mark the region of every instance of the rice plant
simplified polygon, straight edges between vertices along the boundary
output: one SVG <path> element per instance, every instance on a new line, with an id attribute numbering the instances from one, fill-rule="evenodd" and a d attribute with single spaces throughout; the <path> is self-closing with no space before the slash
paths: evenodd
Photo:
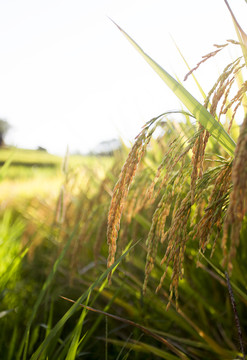
<path id="1" fill-rule="evenodd" d="M 187 110 L 167 111 L 146 123 L 138 134 L 131 150 L 125 149 L 110 159 L 92 160 L 70 167 L 67 155 L 60 176 L 60 186 L 57 190 L 56 202 L 41 196 L 34 196 L 17 206 L 12 205 L 4 215 L 0 212 L 1 263 L 0 286 L 1 291 L 0 320 L 3 331 L 0 340 L 1 359 L 91 359 L 155 359 L 178 360 L 243 359 L 247 332 L 246 313 L 247 298 L 246 263 L 247 259 L 246 184 L 246 115 L 240 128 L 236 121 L 242 108 L 246 114 L 246 83 L 243 79 L 246 64 L 245 49 L 245 34 L 235 19 L 238 41 L 228 41 L 205 56 L 187 75 L 196 77 L 196 70 L 207 61 L 229 47 L 241 47 L 243 56 L 227 64 L 203 102 L 199 103 L 182 85 L 156 63 L 121 29 L 121 31 L 144 58 L 182 101 Z"/>
<path id="2" fill-rule="evenodd" d="M 246 131 L 247 127 L 246 104 L 246 94 L 247 86 L 246 81 L 239 82 L 242 69 L 246 67 L 246 56 L 247 36 L 239 25 L 230 8 L 229 4 L 225 1 L 231 13 L 240 41 L 228 40 L 226 44 L 216 46 L 216 50 L 204 56 L 202 60 L 186 75 L 185 80 L 205 62 L 230 45 L 241 47 L 243 55 L 227 65 L 215 83 L 205 99 L 204 104 L 200 104 L 182 85 L 163 69 L 148 55 L 141 48 L 125 31 L 115 24 L 127 39 L 188 109 L 188 116 L 197 120 L 197 128 L 192 135 L 188 136 L 182 132 L 172 140 L 150 184 L 143 195 L 141 207 L 147 207 L 156 202 L 148 235 L 146 241 L 147 251 L 143 289 L 143 293 L 146 292 L 150 275 L 154 269 L 156 256 L 161 256 L 160 264 L 163 269 L 160 280 L 156 288 L 156 292 L 160 291 L 171 264 L 169 295 L 167 305 L 167 310 L 174 299 L 178 310 L 178 292 L 179 282 L 184 276 L 184 264 L 186 253 L 186 249 L 191 241 L 197 240 L 198 246 L 198 263 L 200 259 L 200 253 L 205 255 L 210 247 L 212 257 L 216 246 L 220 243 L 223 255 L 219 265 L 230 274 L 233 272 L 233 265 L 245 224 L 247 191 L 246 154 Z M 137 137 L 135 142 L 121 171 L 118 181 L 114 189 L 109 212 L 107 236 L 109 248 L 108 267 L 114 262 L 117 245 L 117 241 L 121 218 L 124 209 L 128 213 L 128 204 L 127 197 L 138 168 L 143 160 L 152 136 L 154 132 L 166 118 L 168 114 L 163 114 L 148 122 Z M 236 145 L 231 136 L 231 129 L 238 109 L 242 104 L 245 114 Z M 221 147 L 218 152 L 208 152 L 215 146 L 215 140 Z M 231 92 L 233 86 L 238 80 L 238 90 L 233 96 Z M 221 117 L 226 114 L 228 119 L 224 124 L 220 122 Z"/>

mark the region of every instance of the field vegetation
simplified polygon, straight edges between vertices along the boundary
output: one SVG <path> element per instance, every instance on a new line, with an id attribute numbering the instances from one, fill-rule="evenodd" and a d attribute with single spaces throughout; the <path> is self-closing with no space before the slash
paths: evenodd
<path id="1" fill-rule="evenodd" d="M 12 149 L 0 149 L 0 161 L 4 164 L 0 170 L 1 205 L 0 210 L 0 320 L 1 326 L 0 349 L 1 359 L 62 360 L 87 359 L 122 360 L 126 359 L 207 360 L 245 359 L 247 324 L 247 283 L 246 272 L 247 250 L 247 131 L 245 70 L 247 61 L 246 35 L 233 17 L 239 39 L 218 46 L 187 74 L 196 80 L 196 68 L 228 46 L 239 47 L 244 55 L 228 64 L 218 79 L 212 79 L 212 89 L 208 95 L 202 94 L 203 102 L 199 103 L 185 88 L 150 57 L 120 28 L 123 34 L 179 98 L 187 110 L 169 111 L 155 117 L 143 126 L 131 149 L 123 147 L 109 157 L 86 157 L 65 155 L 64 159 L 43 152 Z"/>

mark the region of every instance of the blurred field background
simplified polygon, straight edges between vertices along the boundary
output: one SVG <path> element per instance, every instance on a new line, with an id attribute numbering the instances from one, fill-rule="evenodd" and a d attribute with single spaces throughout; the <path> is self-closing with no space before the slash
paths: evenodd
<path id="1" fill-rule="evenodd" d="M 64 159 L 60 156 L 52 155 L 45 151 L 39 150 L 28 150 L 9 147 L 11 148 L 2 148 L 0 154 L 1 174 L 0 172 L 1 182 L 1 199 L 3 200 L 7 198 L 11 200 L 22 198 L 26 198 L 36 196 L 45 199 L 47 196 L 55 199 L 58 191 L 63 181 L 63 173 L 62 168 Z M 70 171 L 73 170 L 80 166 L 88 169 L 95 170 L 100 177 L 106 166 L 106 169 L 112 161 L 105 157 L 73 155 L 74 156 L 69 156 L 69 165 Z"/>

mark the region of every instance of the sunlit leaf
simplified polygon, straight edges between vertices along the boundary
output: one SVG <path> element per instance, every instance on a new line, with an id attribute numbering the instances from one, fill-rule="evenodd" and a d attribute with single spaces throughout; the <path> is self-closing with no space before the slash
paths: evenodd
<path id="1" fill-rule="evenodd" d="M 143 57 L 147 62 L 173 92 L 187 108 L 201 124 L 212 136 L 216 140 L 222 145 L 229 155 L 233 156 L 236 144 L 228 134 L 220 123 L 207 111 L 205 107 L 196 100 L 186 89 L 167 72 L 157 63 L 148 55 L 144 52 L 138 44 L 122 29 L 114 22 L 113 22 L 119 29 L 134 47 Z"/>

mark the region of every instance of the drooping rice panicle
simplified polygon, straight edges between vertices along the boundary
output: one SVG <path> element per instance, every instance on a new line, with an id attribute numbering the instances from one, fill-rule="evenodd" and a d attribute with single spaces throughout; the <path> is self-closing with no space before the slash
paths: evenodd
<path id="1" fill-rule="evenodd" d="M 161 188 L 163 188 L 166 182 L 169 177 L 170 172 L 176 165 L 178 161 L 175 161 L 175 160 L 177 149 L 178 144 L 180 140 L 181 139 L 177 138 L 169 144 L 169 148 L 162 161 L 158 168 L 154 178 L 152 182 L 148 188 L 146 192 L 145 199 L 145 201 L 149 201 L 151 203 L 153 202 L 155 198 L 159 195 Z M 161 183 L 160 183 L 155 195 L 154 197 L 154 189 L 157 182 L 160 179 L 162 171 L 165 167 L 166 171 L 166 172 Z"/>
<path id="2" fill-rule="evenodd" d="M 221 75 L 220 75 L 210 91 L 209 92 L 206 99 L 205 98 L 204 105 L 207 109 L 208 108 L 210 99 L 213 94 L 214 94 L 214 105 L 213 103 L 210 109 L 210 112 L 214 117 L 216 112 L 216 108 L 220 99 L 222 95 L 222 91 L 221 89 L 239 64 L 241 57 L 235 60 L 226 66 L 223 71 Z"/>
<path id="3" fill-rule="evenodd" d="M 155 179 L 161 178 L 161 171 L 164 167 L 166 169 L 165 176 L 162 178 L 155 195 L 156 198 L 162 189 L 166 189 L 156 209 L 152 219 L 152 224 L 147 239 L 147 253 L 145 269 L 145 277 L 143 287 L 143 291 L 145 294 L 149 276 L 153 268 L 159 242 L 163 243 L 166 237 L 167 232 L 164 231 L 166 220 L 170 212 L 171 205 L 175 196 L 176 191 L 179 195 L 179 199 L 178 203 L 182 203 L 180 191 L 183 183 L 185 165 L 183 162 L 184 158 L 193 147 L 199 132 L 193 138 L 188 140 L 188 146 L 184 143 L 180 144 L 177 138 L 176 141 L 171 143 L 171 147 L 168 151 L 157 171 Z M 174 169 L 180 161 L 180 169 L 174 173 Z M 153 186 L 154 182 L 150 185 Z"/>
<path id="4" fill-rule="evenodd" d="M 237 93 L 225 108 L 222 112 L 224 115 L 228 110 L 228 109 L 232 108 L 233 104 L 237 102 L 236 109 L 234 109 L 235 114 L 237 109 L 241 103 L 244 96 L 247 90 L 247 81 L 245 81 L 242 85 L 240 89 L 239 89 Z"/>
<path id="5" fill-rule="evenodd" d="M 189 138 L 185 143 L 184 141 L 181 145 L 179 142 L 173 144 L 175 150 L 172 154 L 168 151 L 162 162 L 157 172 L 156 177 L 157 178 L 162 175 L 161 174 L 161 169 L 164 168 L 166 169 L 166 172 L 156 191 L 156 196 L 158 195 L 167 182 L 173 171 L 179 162 L 183 160 L 185 156 L 189 153 L 190 150 L 192 150 L 198 137 L 200 134 L 201 130 L 199 130 L 199 131 L 195 133 L 193 137 Z"/>
<path id="6" fill-rule="evenodd" d="M 222 213 L 231 181 L 231 165 L 227 164 L 220 168 L 219 172 L 215 180 L 212 177 L 211 182 L 214 180 L 214 185 L 211 193 L 209 197 L 209 201 L 207 206 L 204 211 L 204 214 L 199 222 L 195 227 L 195 233 L 194 238 L 199 238 L 199 246 L 202 250 L 204 252 L 210 238 L 210 236 L 214 228 L 214 225 L 219 225 L 222 217 Z"/>
<path id="7" fill-rule="evenodd" d="M 165 154 L 162 161 L 157 170 L 153 180 L 147 190 L 144 200 L 146 204 L 146 202 L 153 203 L 155 199 L 159 194 L 161 190 L 165 185 L 168 178 L 171 172 L 176 166 L 179 161 L 187 154 L 192 147 L 191 144 L 194 140 L 189 140 L 185 141 L 179 132 L 177 137 L 170 142 L 168 146 L 168 149 Z M 159 184 L 159 186 L 155 189 L 155 187 L 158 181 L 162 176 L 162 172 L 165 168 L 165 176 L 164 174 L 163 179 Z M 190 114 L 184 113 L 188 116 Z M 188 145 L 185 143 L 188 142 Z M 154 195 L 154 190 L 155 190 L 155 194 Z"/>
<path id="8" fill-rule="evenodd" d="M 225 91 L 224 96 L 221 107 L 219 113 L 218 119 L 220 122 L 220 118 L 223 113 L 223 111 L 226 106 L 228 100 L 229 94 L 233 84 L 234 84 L 234 78 L 233 76 L 230 80 L 229 78 Z M 228 134 L 230 131 L 231 125 L 230 127 L 229 125 L 228 130 Z M 233 120 L 234 119 L 232 119 L 231 124 Z"/>
<path id="9" fill-rule="evenodd" d="M 203 56 L 202 55 L 202 60 L 198 63 L 197 64 L 194 68 L 189 71 L 184 78 L 184 81 L 186 81 L 189 75 L 191 75 L 194 71 L 198 69 L 201 64 L 205 62 L 210 58 L 213 57 L 225 47 L 229 45 L 227 44 L 223 44 L 225 45 L 213 45 L 218 48 L 218 49 Z"/>
<path id="10" fill-rule="evenodd" d="M 127 206 L 128 210 L 128 211 L 125 215 L 127 223 L 130 224 L 132 220 L 135 216 L 138 213 L 147 206 L 147 201 L 145 200 L 146 194 L 146 188 L 151 181 L 150 170 L 143 167 L 140 170 L 139 176 L 137 176 L 132 188 L 130 190 L 129 195 L 126 206 Z"/>
<path id="11" fill-rule="evenodd" d="M 224 261 L 223 265 L 228 265 L 228 271 L 231 272 L 232 268 L 232 261 L 235 255 L 237 246 L 238 247 L 241 228 L 243 219 L 247 212 L 247 117 L 246 115 L 241 127 L 234 158 L 232 172 L 232 181 L 233 187 L 230 196 L 230 201 L 224 223 L 223 232 L 222 246 L 224 254 Z M 229 249 L 228 246 L 228 238 L 229 240 Z"/>
<path id="12" fill-rule="evenodd" d="M 212 103 L 211 105 L 210 112 L 214 117 L 216 114 L 216 112 L 218 104 L 219 104 L 222 97 L 225 94 L 229 84 L 229 82 L 228 78 L 226 78 L 221 81 L 217 90 L 218 91 L 215 91 L 212 99 Z"/>
<path id="13" fill-rule="evenodd" d="M 205 131 L 202 125 L 200 123 L 199 128 L 200 134 L 197 139 L 193 147 L 192 152 L 192 164 L 191 185 L 191 204 L 195 203 L 194 202 L 195 188 L 197 179 L 202 176 L 202 171 L 205 146 L 204 145 L 204 141 Z"/>
<path id="14" fill-rule="evenodd" d="M 154 263 L 157 252 L 158 243 L 158 239 L 156 235 L 156 231 L 157 219 L 159 211 L 158 207 L 153 216 L 152 220 L 152 224 L 149 232 L 148 237 L 146 242 L 148 247 L 147 250 L 147 254 L 145 268 L 145 274 L 143 286 L 143 293 L 145 294 L 147 286 L 149 276 L 154 266 Z"/>
<path id="15" fill-rule="evenodd" d="M 165 157 L 156 174 L 156 178 L 161 177 L 161 169 L 165 168 L 166 172 L 159 185 L 155 195 L 165 188 L 165 192 L 158 205 L 152 219 L 152 224 L 148 235 L 147 242 L 148 247 L 145 270 L 145 276 L 143 290 L 145 292 L 147 285 L 149 276 L 153 268 L 159 242 L 167 244 L 166 253 L 162 260 L 162 264 L 166 261 L 166 268 L 162 277 L 160 285 L 157 289 L 160 287 L 166 275 L 166 269 L 170 262 L 173 262 L 173 268 L 174 270 L 171 291 L 177 299 L 177 290 L 178 280 L 183 274 L 183 263 L 186 239 L 184 230 L 190 214 L 191 202 L 188 197 L 189 196 L 191 200 L 191 194 L 187 180 L 188 171 L 185 166 L 184 159 L 188 152 L 194 148 L 198 138 L 203 134 L 205 137 L 205 131 L 200 128 L 193 137 L 187 140 L 188 144 L 184 143 L 181 146 L 180 142 L 172 142 L 173 151 L 169 150 L 167 154 L 168 158 Z M 173 213 L 171 214 L 172 222 L 167 230 L 164 232 L 165 223 L 171 207 L 172 202 L 174 204 Z M 202 138 L 201 148 L 204 152 L 207 140 Z M 178 162 L 180 167 L 178 171 L 173 172 Z M 188 195 L 184 198 L 184 185 L 188 188 L 185 191 Z M 186 166 L 191 165 L 191 159 Z M 176 269 L 179 269 L 178 274 L 176 274 Z M 171 240 L 175 238 L 174 242 Z"/>
<path id="16" fill-rule="evenodd" d="M 125 204 L 126 198 L 128 194 L 129 188 L 135 175 L 138 166 L 145 152 L 147 143 L 144 131 L 137 139 L 133 146 L 123 167 L 118 181 L 114 188 L 110 207 L 108 217 L 107 237 L 107 241 L 109 248 L 109 254 L 107 264 L 109 268 L 114 262 L 116 250 L 116 245 L 122 212 Z M 111 277 L 111 274 L 109 274 L 109 281 Z"/>
<path id="17" fill-rule="evenodd" d="M 191 205 L 191 195 L 190 190 L 186 196 L 182 201 L 180 206 L 177 210 L 173 218 L 170 226 L 166 233 L 166 240 L 167 246 L 165 254 L 161 261 L 161 265 L 165 263 L 165 269 L 158 286 L 155 292 L 158 292 L 162 286 L 162 285 L 167 273 L 168 266 L 171 262 L 173 263 L 172 270 L 172 274 L 170 286 L 170 296 L 169 301 L 167 307 L 168 308 L 174 292 L 176 303 L 178 300 L 178 287 L 179 279 L 183 277 L 183 268 L 184 254 L 186 247 L 186 243 L 188 239 L 187 224 L 190 215 Z"/>
<path id="18" fill-rule="evenodd" d="M 165 224 L 166 219 L 169 214 L 170 210 L 170 205 L 169 201 L 171 197 L 170 187 L 168 187 L 157 207 L 152 219 L 152 224 L 146 241 L 147 245 L 147 254 L 145 268 L 145 275 L 143 287 L 143 293 L 145 293 L 147 286 L 149 276 L 154 266 L 154 263 L 156 256 L 158 244 L 159 241 L 162 236 L 163 228 Z"/>
<path id="19" fill-rule="evenodd" d="M 109 249 L 109 253 L 107 262 L 107 266 L 110 267 L 114 263 L 116 250 L 116 246 L 119 228 L 120 228 L 120 222 L 123 210 L 129 190 L 131 184 L 134 178 L 138 167 L 146 151 L 146 149 L 151 139 L 154 132 L 159 124 L 156 120 L 160 118 L 160 116 L 153 119 L 146 124 L 136 138 L 136 140 L 132 148 L 122 169 L 117 183 L 114 188 L 112 198 L 108 215 L 107 238 L 107 242 Z M 111 271 L 108 276 L 109 282 L 111 279 Z"/>

